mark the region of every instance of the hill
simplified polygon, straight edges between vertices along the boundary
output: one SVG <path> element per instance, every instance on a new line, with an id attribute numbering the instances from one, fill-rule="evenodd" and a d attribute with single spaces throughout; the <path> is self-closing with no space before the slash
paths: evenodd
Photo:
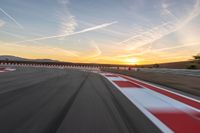
<path id="1" fill-rule="evenodd" d="M 0 58 L 0 60 L 5 61 L 28 61 L 41 62 L 58 62 L 60 61 L 48 59 L 30 59 L 19 57 L 8 55 L 1 55 Z"/>

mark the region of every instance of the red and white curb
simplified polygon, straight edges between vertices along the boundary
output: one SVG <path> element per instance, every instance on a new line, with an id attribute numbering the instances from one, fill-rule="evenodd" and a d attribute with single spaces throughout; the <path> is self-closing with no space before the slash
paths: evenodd
<path id="1" fill-rule="evenodd" d="M 142 112 L 163 132 L 168 133 L 174 132 L 179 133 L 199 133 L 200 131 L 200 101 L 197 100 L 178 93 L 162 88 L 156 86 L 127 76 L 117 74 L 107 73 L 101 73 L 101 75 L 102 75 L 106 78 L 117 88 Z"/>
<path id="2" fill-rule="evenodd" d="M 0 73 L 7 72 L 15 71 L 17 69 L 11 68 L 0 68 Z"/>

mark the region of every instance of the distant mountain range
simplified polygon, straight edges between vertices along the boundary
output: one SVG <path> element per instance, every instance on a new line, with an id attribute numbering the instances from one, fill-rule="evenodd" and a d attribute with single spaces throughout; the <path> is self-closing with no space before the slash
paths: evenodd
<path id="1" fill-rule="evenodd" d="M 19 57 L 8 55 L 0 55 L 0 60 L 14 61 L 29 61 L 42 62 L 60 62 L 56 60 L 46 59 L 30 59 Z"/>

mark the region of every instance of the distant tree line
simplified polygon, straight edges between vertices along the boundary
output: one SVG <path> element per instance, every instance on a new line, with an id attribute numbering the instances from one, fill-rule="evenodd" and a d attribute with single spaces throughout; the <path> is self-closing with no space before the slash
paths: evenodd
<path id="1" fill-rule="evenodd" d="M 200 53 L 194 56 L 193 57 L 193 61 L 196 63 L 200 64 Z"/>
<path id="2" fill-rule="evenodd" d="M 187 67 L 189 69 L 197 69 L 197 64 L 200 64 L 200 53 L 198 54 L 193 56 L 192 62 L 194 62 Z"/>

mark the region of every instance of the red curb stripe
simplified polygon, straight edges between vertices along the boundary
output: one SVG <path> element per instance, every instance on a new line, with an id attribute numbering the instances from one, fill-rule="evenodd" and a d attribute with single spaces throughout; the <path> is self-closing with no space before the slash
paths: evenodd
<path id="1" fill-rule="evenodd" d="M 114 83 L 118 85 L 118 86 L 123 88 L 124 87 L 131 87 L 138 88 L 142 88 L 142 87 L 138 85 L 128 81 L 113 81 Z"/>
<path id="2" fill-rule="evenodd" d="M 200 129 L 200 120 L 199 122 L 198 118 L 195 118 L 188 114 L 180 111 L 164 112 L 158 112 L 160 111 L 156 112 L 154 109 L 154 111 L 150 111 L 153 115 L 157 117 L 158 119 L 164 123 L 175 132 L 178 133 L 199 133 Z"/>

